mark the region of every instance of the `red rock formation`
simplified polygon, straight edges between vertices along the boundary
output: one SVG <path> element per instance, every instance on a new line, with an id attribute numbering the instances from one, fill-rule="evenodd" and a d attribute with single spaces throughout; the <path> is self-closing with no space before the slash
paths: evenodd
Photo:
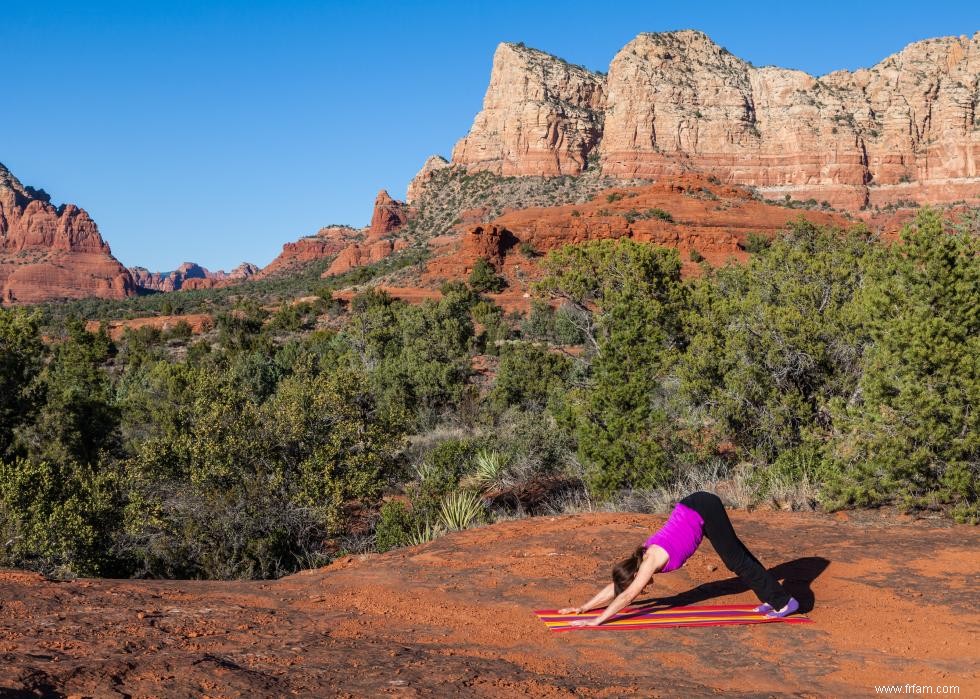
<path id="1" fill-rule="evenodd" d="M 108 244 L 103 241 L 96 225 L 84 210 L 72 204 L 54 208 L 47 193 L 22 185 L 4 166 L 0 165 L 0 303 L 35 303 L 55 299 L 69 299 L 96 296 L 107 298 L 122 298 L 135 293 L 135 285 L 129 272 L 112 255 Z"/>
<path id="2" fill-rule="evenodd" d="M 759 187 L 770 197 L 814 198 L 850 208 L 912 199 L 925 203 L 980 199 L 980 35 L 931 39 L 912 44 L 869 69 L 836 72 L 817 78 L 798 71 L 773 67 L 757 68 L 734 56 L 696 30 L 640 35 L 615 55 L 607 77 L 570 66 L 543 53 L 503 43 L 497 50 L 483 108 L 468 135 L 454 148 L 452 164 L 507 175 L 577 174 L 589 157 L 600 156 L 603 175 L 654 178 L 700 169 L 728 182 Z"/>
<path id="3" fill-rule="evenodd" d="M 394 200 L 385 190 L 381 190 L 377 196 L 374 205 L 372 217 L 367 234 L 368 241 L 378 240 L 402 228 L 409 220 L 411 212 L 405 203 Z"/>
<path id="4" fill-rule="evenodd" d="M 343 273 L 357 267 L 377 262 L 408 246 L 407 240 L 390 237 L 405 226 L 414 214 L 413 209 L 403 202 L 395 200 L 383 189 L 376 198 L 370 225 L 366 230 L 364 239 L 352 242 L 335 254 L 336 258 L 322 275 L 324 278 Z"/>
<path id="5" fill-rule="evenodd" d="M 259 272 L 259 267 L 246 261 L 230 272 L 222 271 L 212 272 L 195 263 L 185 262 L 176 270 L 169 272 L 150 272 L 144 267 L 134 267 L 129 269 L 137 285 L 145 289 L 166 292 L 187 289 L 212 288 L 218 286 L 225 286 L 247 280 Z"/>
<path id="6" fill-rule="evenodd" d="M 322 274 L 324 278 L 346 272 L 351 269 L 381 261 L 395 252 L 404 249 L 409 243 L 403 239 L 383 239 L 372 242 L 356 243 L 349 246 L 340 252 L 327 270 Z"/>
<path id="7" fill-rule="evenodd" d="M 502 265 L 508 250 L 516 244 L 516 238 L 505 226 L 492 224 L 475 226 L 467 232 L 464 238 L 463 249 L 467 257 L 475 259 L 484 259 L 497 268 Z"/>
<path id="8" fill-rule="evenodd" d="M 329 226 L 321 229 L 315 235 L 302 238 L 295 242 L 285 243 L 281 254 L 258 274 L 257 278 L 265 278 L 291 272 L 301 268 L 316 260 L 337 255 L 352 243 L 363 239 L 363 234 L 355 229 L 345 226 Z"/>
<path id="9" fill-rule="evenodd" d="M 429 242 L 434 252 L 422 279 L 433 286 L 445 279 L 465 279 L 478 258 L 486 258 L 508 279 L 513 289 L 520 289 L 539 275 L 535 256 L 566 245 L 601 239 L 627 238 L 675 248 L 680 251 L 685 274 L 696 274 L 701 269 L 691 258 L 695 251 L 712 264 L 719 265 L 731 258 L 744 260 L 747 256 L 742 247 L 749 233 L 773 235 L 801 215 L 817 224 L 850 225 L 845 217 L 830 212 L 793 209 L 759 201 L 746 188 L 714 184 L 703 176 L 688 175 L 641 187 L 608 190 L 585 204 L 519 210 L 506 213 L 489 224 L 474 226 L 461 235 L 447 236 Z"/>

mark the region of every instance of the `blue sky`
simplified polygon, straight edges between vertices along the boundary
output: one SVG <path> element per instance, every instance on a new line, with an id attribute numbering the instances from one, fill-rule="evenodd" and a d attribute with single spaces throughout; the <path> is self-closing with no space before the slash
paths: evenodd
<path id="1" fill-rule="evenodd" d="M 45 188 L 56 202 L 74 202 L 89 210 L 122 263 L 166 271 L 189 259 L 213 269 L 229 269 L 244 260 L 267 265 L 285 243 L 333 222 L 366 225 L 375 193 L 385 187 L 398 199 L 428 154 L 448 154 L 479 110 L 495 46 L 500 41 L 520 41 L 591 68 L 605 71 L 613 55 L 638 32 L 696 28 L 755 65 L 777 64 L 818 74 L 870 65 L 920 38 L 980 31 L 980 10 L 975 2 L 698 2 L 511 2 L 258 2 L 53 1 L 4 3 L 0 36 L 5 65 L 0 116 L 0 160 L 26 184 Z"/>

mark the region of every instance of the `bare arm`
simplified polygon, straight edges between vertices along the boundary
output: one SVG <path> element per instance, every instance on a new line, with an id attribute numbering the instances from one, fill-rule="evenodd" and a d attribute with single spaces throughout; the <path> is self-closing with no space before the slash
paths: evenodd
<path id="1" fill-rule="evenodd" d="M 559 614 L 580 614 L 589 610 L 605 606 L 615 598 L 613 583 L 610 583 L 596 594 L 595 596 L 582 606 L 573 608 L 567 608 L 559 610 Z"/>
<path id="2" fill-rule="evenodd" d="M 587 626 L 597 626 L 610 619 L 635 599 L 649 582 L 654 574 L 666 564 L 666 554 L 658 547 L 651 547 L 646 554 L 631 585 L 613 600 L 601 615 L 594 619 L 573 622 L 573 625 Z"/>

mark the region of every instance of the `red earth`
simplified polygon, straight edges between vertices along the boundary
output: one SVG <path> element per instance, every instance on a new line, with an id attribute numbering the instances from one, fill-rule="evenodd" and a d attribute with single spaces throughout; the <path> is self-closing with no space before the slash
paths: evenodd
<path id="1" fill-rule="evenodd" d="M 980 696 L 980 663 L 976 643 L 980 626 L 980 530 L 974 527 L 867 512 L 832 515 L 761 511 L 732 514 L 739 535 L 790 589 L 814 623 L 665 629 L 611 633 L 600 631 L 548 632 L 531 610 L 583 603 L 607 579 L 610 566 L 666 519 L 662 515 L 586 514 L 516 520 L 448 535 L 416 548 L 342 558 L 329 566 L 274 581 L 154 581 L 82 579 L 56 583 L 32 573 L 0 570 L 0 696 L 161 696 L 258 697 L 287 696 L 641 696 L 874 696 L 876 685 L 959 686 L 959 696 Z M 650 596 L 672 604 L 751 604 L 755 597 L 725 570 L 706 543 L 681 570 L 656 577 Z"/>

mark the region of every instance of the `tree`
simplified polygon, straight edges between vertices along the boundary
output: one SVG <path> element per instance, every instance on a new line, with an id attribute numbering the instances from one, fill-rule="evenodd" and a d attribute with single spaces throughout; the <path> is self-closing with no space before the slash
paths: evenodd
<path id="1" fill-rule="evenodd" d="M 497 410 L 501 411 L 513 405 L 534 412 L 540 412 L 544 410 L 553 396 L 565 387 L 571 371 L 571 360 L 540 345 L 523 342 L 504 346 L 490 400 Z"/>
<path id="2" fill-rule="evenodd" d="M 710 433 L 716 442 L 729 441 L 739 448 L 741 456 L 767 465 L 779 458 L 793 462 L 792 451 L 829 429 L 828 403 L 833 397 L 851 394 L 858 378 L 861 346 L 860 320 L 849 313 L 849 304 L 882 251 L 862 229 L 849 232 L 815 227 L 801 219 L 768 247 L 760 249 L 746 265 L 729 265 L 702 278 L 693 286 L 691 308 L 685 319 L 690 342 L 677 370 L 681 392 L 692 416 L 701 416 L 691 438 Z"/>
<path id="3" fill-rule="evenodd" d="M 907 505 L 952 503 L 959 518 L 976 520 L 980 514 L 977 501 L 980 478 L 980 334 L 980 236 L 968 228 L 946 231 L 940 213 L 924 208 L 903 231 L 903 244 L 894 246 L 856 299 L 855 308 L 868 329 L 869 343 L 863 356 L 861 381 L 851 401 L 837 401 L 832 461 L 841 474 L 832 484 L 837 503 L 872 504 L 897 500 Z"/>
<path id="4" fill-rule="evenodd" d="M 45 349 L 41 341 L 38 328 L 39 318 L 37 314 L 21 309 L 0 309 L 0 460 L 10 455 L 15 429 L 31 420 L 38 406 L 40 398 L 37 394 L 35 380 L 41 370 L 45 355 Z"/>
<path id="5" fill-rule="evenodd" d="M 662 484 L 671 476 L 666 447 L 667 418 L 663 406 L 664 387 L 662 383 L 684 342 L 681 330 L 681 316 L 686 298 L 680 278 L 680 262 L 677 250 L 668 250 L 626 240 L 604 240 L 562 248 L 549 254 L 544 263 L 547 274 L 536 289 L 564 302 L 576 312 L 580 329 L 588 343 L 592 360 L 590 390 L 580 394 L 574 417 L 581 459 L 588 465 L 587 482 L 595 494 L 607 495 L 622 487 Z"/>
<path id="6" fill-rule="evenodd" d="M 67 338 L 55 346 L 52 359 L 39 374 L 38 379 L 44 400 L 35 422 L 22 430 L 19 442 L 24 452 L 33 458 L 60 463 L 72 461 L 87 465 L 99 463 L 103 453 L 114 453 L 118 448 L 119 415 L 113 400 L 112 384 L 104 366 L 113 346 L 103 328 L 97 333 L 87 332 L 81 319 L 71 319 L 67 325 Z"/>
<path id="7" fill-rule="evenodd" d="M 479 293 L 494 293 L 502 291 L 506 286 L 506 281 L 500 276 L 496 272 L 494 268 L 486 258 L 479 258 L 474 265 L 468 280 L 471 287 Z"/>

